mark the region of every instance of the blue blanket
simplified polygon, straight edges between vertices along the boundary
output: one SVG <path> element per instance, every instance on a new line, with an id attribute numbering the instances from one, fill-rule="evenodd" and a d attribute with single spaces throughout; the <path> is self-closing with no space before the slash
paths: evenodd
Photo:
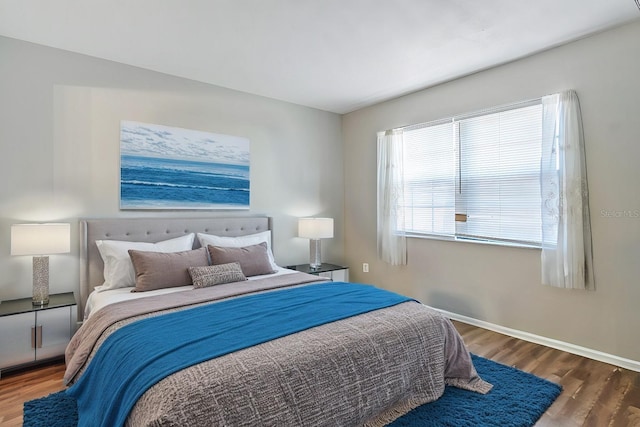
<path id="1" fill-rule="evenodd" d="M 163 378 L 182 369 L 213 358 L 327 323 L 398 304 L 412 299 L 368 285 L 332 282 L 251 295 L 137 321 L 119 329 L 109 336 L 95 354 L 92 361 L 77 383 L 67 390 L 67 394 L 77 399 L 79 416 L 79 426 L 122 426 L 139 397 L 148 389 Z"/>

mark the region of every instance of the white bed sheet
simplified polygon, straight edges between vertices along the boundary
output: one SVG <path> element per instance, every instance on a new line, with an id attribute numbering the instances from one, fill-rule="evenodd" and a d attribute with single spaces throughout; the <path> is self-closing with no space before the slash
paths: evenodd
<path id="1" fill-rule="evenodd" d="M 84 320 L 88 319 L 91 315 L 100 309 L 110 304 L 128 300 L 176 292 L 192 289 L 192 285 L 187 286 L 158 289 L 152 291 L 138 292 L 131 292 L 134 287 L 128 287 L 105 290 L 101 290 L 102 286 L 97 286 L 90 294 L 85 305 Z M 253 280 L 287 274 L 295 273 L 295 270 L 278 267 L 275 273 L 268 274 L 249 277 L 248 280 Z"/>

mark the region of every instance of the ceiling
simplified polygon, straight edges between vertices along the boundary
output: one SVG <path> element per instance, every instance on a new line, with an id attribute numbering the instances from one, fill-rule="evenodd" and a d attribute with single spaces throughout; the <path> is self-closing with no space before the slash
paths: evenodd
<path id="1" fill-rule="evenodd" d="M 0 0 L 0 35 L 97 57 L 250 93 L 338 113 L 344 113 L 511 61 L 640 18 L 640 11 L 634 0 L 392 0 L 11 0 Z"/>

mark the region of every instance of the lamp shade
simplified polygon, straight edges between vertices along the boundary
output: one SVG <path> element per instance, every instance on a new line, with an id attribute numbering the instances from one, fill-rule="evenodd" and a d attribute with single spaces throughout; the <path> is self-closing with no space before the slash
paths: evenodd
<path id="1" fill-rule="evenodd" d="M 298 236 L 304 238 L 315 239 L 313 240 L 324 238 L 333 238 L 334 227 L 333 218 L 300 218 L 298 222 Z"/>
<path id="2" fill-rule="evenodd" d="M 11 255 L 45 255 L 70 252 L 70 224 L 66 223 L 51 223 L 37 224 L 15 224 L 11 226 Z"/>

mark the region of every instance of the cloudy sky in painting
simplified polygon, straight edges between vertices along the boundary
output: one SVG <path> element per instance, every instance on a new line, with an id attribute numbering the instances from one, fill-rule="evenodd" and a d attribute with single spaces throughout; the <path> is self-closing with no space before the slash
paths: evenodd
<path id="1" fill-rule="evenodd" d="M 128 121 L 121 121 L 121 155 L 128 155 L 222 163 L 241 165 L 249 165 L 250 157 L 249 140 L 245 138 L 166 126 Z"/>

